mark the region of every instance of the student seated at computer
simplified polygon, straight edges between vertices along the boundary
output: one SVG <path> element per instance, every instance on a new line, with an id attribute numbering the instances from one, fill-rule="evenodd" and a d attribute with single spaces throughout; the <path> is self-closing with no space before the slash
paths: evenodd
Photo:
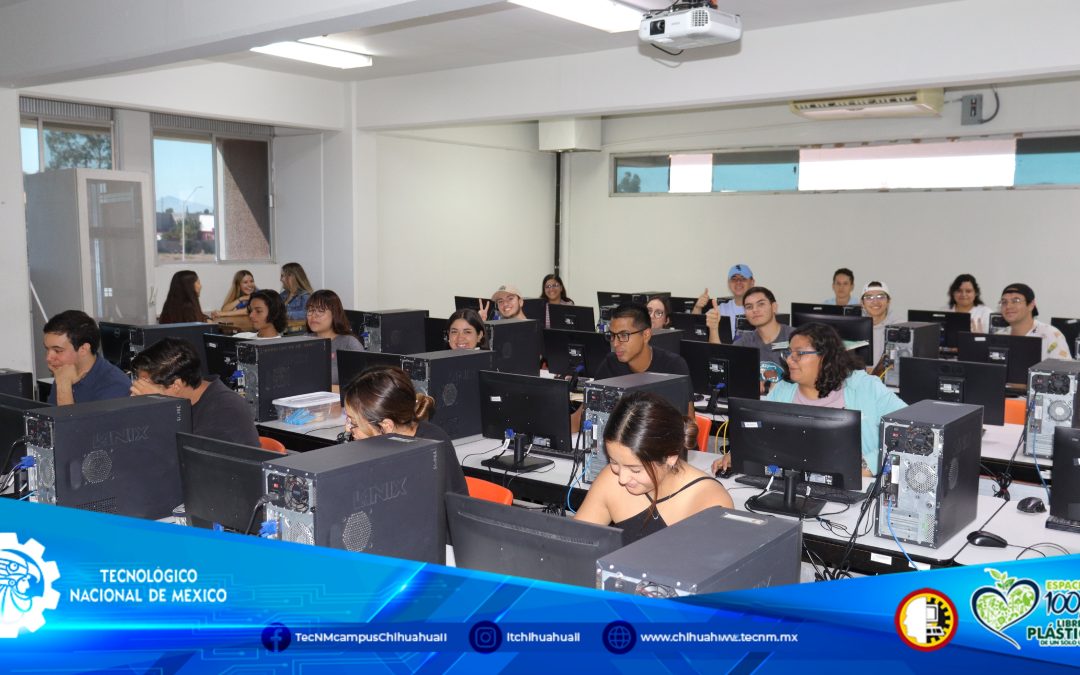
<path id="1" fill-rule="evenodd" d="M 462 349 L 486 349 L 487 345 L 484 324 L 479 313 L 471 308 L 464 308 L 451 315 L 447 322 L 447 339 L 451 350 Z"/>
<path id="2" fill-rule="evenodd" d="M 331 339 L 331 384 L 336 387 L 339 383 L 336 356 L 338 349 L 363 351 L 363 346 L 359 339 L 351 333 L 351 327 L 339 297 L 334 291 L 324 289 L 313 292 L 306 307 L 307 325 L 309 332 L 320 338 Z"/>
<path id="3" fill-rule="evenodd" d="M 779 323 L 776 318 L 778 307 L 774 294 L 767 288 L 758 286 L 750 289 L 744 294 L 744 306 L 746 318 L 755 330 L 741 334 L 734 345 L 758 348 L 763 369 L 770 363 L 775 367 L 769 370 L 782 371 L 784 365 L 780 352 L 771 348 L 774 342 L 787 342 L 794 329 L 790 326 Z M 710 324 L 709 342 L 720 344 L 718 331 Z"/>
<path id="4" fill-rule="evenodd" d="M 719 316 L 729 316 L 731 320 L 731 329 L 733 338 L 735 327 L 735 317 L 744 314 L 743 299 L 747 290 L 756 285 L 751 269 L 746 264 L 736 264 L 729 269 L 728 276 L 728 287 L 733 296 L 721 304 L 710 298 L 707 287 L 695 303 L 691 313 L 700 314 L 711 304 L 711 309 L 706 313 L 712 313 L 716 315 L 714 320 L 718 322 Z"/>
<path id="5" fill-rule="evenodd" d="M 834 295 L 828 299 L 824 300 L 822 304 L 833 305 L 856 305 L 860 304 L 860 300 L 852 296 L 854 288 L 854 274 L 849 268 L 840 268 L 835 271 L 833 276 L 832 287 Z"/>
<path id="6" fill-rule="evenodd" d="M 201 282 L 195 272 L 190 270 L 181 270 L 174 274 L 158 320 L 159 324 L 165 324 L 209 321 L 210 317 L 203 313 L 199 299 L 202 287 Z"/>
<path id="7" fill-rule="evenodd" d="M 1003 289 L 999 305 L 1002 316 L 1008 324 L 1007 328 L 994 330 L 993 332 L 1022 336 L 1033 336 L 1041 338 L 1044 359 L 1072 360 L 1065 337 L 1056 327 L 1034 319 L 1038 314 L 1034 292 L 1029 285 L 1014 282 Z"/>
<path id="8" fill-rule="evenodd" d="M 55 380 L 49 395 L 48 403 L 55 406 L 126 397 L 130 386 L 130 379 L 124 372 L 98 355 L 101 340 L 99 327 L 91 317 L 79 310 L 68 310 L 55 315 L 43 326 L 43 338 L 47 365 Z"/>
<path id="9" fill-rule="evenodd" d="M 870 281 L 863 289 L 861 298 L 864 314 L 872 319 L 873 327 L 872 364 L 865 364 L 872 369 L 878 365 L 884 352 L 885 334 L 885 326 L 897 322 L 891 311 L 891 297 L 887 284 L 877 281 Z"/>
<path id="10" fill-rule="evenodd" d="M 654 348 L 649 343 L 652 334 L 651 323 L 647 311 L 643 305 L 635 304 L 623 304 L 613 311 L 607 336 L 612 345 L 612 352 L 608 354 L 597 369 L 595 379 L 603 379 L 636 373 L 647 372 L 689 375 L 688 366 L 680 355 L 660 348 Z"/>
<path id="11" fill-rule="evenodd" d="M 251 294 L 257 290 L 253 275 L 250 271 L 242 269 L 236 272 L 231 282 L 230 288 L 220 309 L 210 312 L 213 319 L 233 317 L 247 317 L 247 307 Z"/>
<path id="12" fill-rule="evenodd" d="M 269 290 L 261 290 L 253 293 L 248 305 L 248 316 L 252 326 L 252 331 L 237 333 L 236 337 L 252 339 L 257 338 L 277 338 L 286 330 L 287 320 L 286 307 L 279 294 Z"/>
<path id="13" fill-rule="evenodd" d="M 526 319 L 523 299 L 519 290 L 515 285 L 506 284 L 499 287 L 491 298 L 500 319 Z M 486 307 L 482 306 L 482 311 L 490 309 L 490 305 Z M 486 320 L 488 315 L 483 312 L 482 317 Z"/>
<path id="14" fill-rule="evenodd" d="M 969 313 L 971 320 L 971 332 L 987 333 L 990 329 L 990 321 L 991 309 L 981 300 L 981 290 L 974 276 L 966 273 L 957 276 L 950 285 L 948 292 L 949 300 L 944 310 Z"/>
<path id="15" fill-rule="evenodd" d="M 542 292 L 541 297 L 547 300 L 547 304 L 562 304 L 573 305 L 574 303 L 568 296 L 562 279 L 556 274 L 546 274 L 542 281 Z M 545 327 L 550 329 L 550 316 L 546 305 L 545 308 Z"/>
<path id="16" fill-rule="evenodd" d="M 697 427 L 693 418 L 685 417 L 660 396 L 646 392 L 636 392 L 620 399 L 604 428 L 604 442 L 610 465 L 596 477 L 576 515 L 576 519 L 605 526 L 612 525 L 623 530 L 623 543 L 628 544 L 713 506 L 733 507 L 731 496 L 719 482 L 687 463 L 687 452 L 696 448 Z"/>
<path id="17" fill-rule="evenodd" d="M 186 399 L 191 402 L 192 434 L 255 447 L 259 446 L 259 435 L 255 426 L 252 409 L 245 399 L 224 385 L 218 377 L 207 380 L 202 379 L 199 358 L 195 350 L 186 340 L 175 338 L 164 338 L 132 358 L 131 368 L 135 376 L 130 385 L 130 394 L 134 396 L 152 394 L 160 394 Z"/>
<path id="18" fill-rule="evenodd" d="M 410 379 L 401 368 L 381 366 L 368 368 L 345 386 L 346 431 L 354 441 L 383 434 L 396 434 L 439 441 L 444 441 L 445 491 L 466 495 L 468 491 L 463 472 L 450 438 L 444 430 L 427 420 L 436 405 L 434 398 L 416 392 Z"/>
<path id="19" fill-rule="evenodd" d="M 281 266 L 280 280 L 283 287 L 279 294 L 287 309 L 287 321 L 302 321 L 306 319 L 305 308 L 313 289 L 304 269 L 299 263 L 291 262 Z"/>
<path id="20" fill-rule="evenodd" d="M 648 299 L 646 306 L 651 324 L 652 331 L 671 327 L 671 323 L 672 307 L 668 296 L 654 296 Z"/>

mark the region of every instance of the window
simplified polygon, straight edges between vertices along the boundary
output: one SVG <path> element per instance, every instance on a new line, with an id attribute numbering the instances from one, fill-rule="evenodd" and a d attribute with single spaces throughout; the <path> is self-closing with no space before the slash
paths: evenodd
<path id="1" fill-rule="evenodd" d="M 798 174 L 799 158 L 798 151 L 775 151 L 719 153 L 712 155 L 712 192 L 789 191 L 798 189 Z"/>
<path id="2" fill-rule="evenodd" d="M 1080 185 L 1080 137 L 1057 137 L 1055 138 L 1022 138 L 1017 140 L 1015 180 L 1015 185 Z"/>
<path id="3" fill-rule="evenodd" d="M 37 173 L 40 169 L 40 152 L 38 126 L 36 122 L 23 120 L 21 124 L 20 133 L 22 168 L 24 173 Z"/>
<path id="4" fill-rule="evenodd" d="M 668 156 L 658 156 L 654 157 L 616 157 L 615 172 L 616 179 L 615 192 L 624 193 L 667 193 L 669 189 L 670 160 Z"/>
<path id="5" fill-rule="evenodd" d="M 75 168 L 113 168 L 112 127 L 101 127 L 82 124 L 23 118 L 20 133 L 23 173 L 36 173 L 43 170 Z"/>

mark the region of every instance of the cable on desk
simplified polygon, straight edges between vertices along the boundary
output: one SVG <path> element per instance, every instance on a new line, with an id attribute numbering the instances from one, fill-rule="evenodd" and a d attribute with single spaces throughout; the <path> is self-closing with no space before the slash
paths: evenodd
<path id="1" fill-rule="evenodd" d="M 886 523 L 891 536 L 908 562 L 910 567 L 913 569 L 918 569 L 895 533 L 891 523 L 891 501 L 886 501 Z"/>
<path id="2" fill-rule="evenodd" d="M 1016 447 L 1010 457 L 1004 470 L 1001 475 L 1004 485 L 995 495 L 1007 501 L 1011 499 L 1007 489 L 1013 480 L 1011 474 L 1011 467 L 1015 458 L 1021 447 L 1025 444 L 1028 428 L 1027 421 L 1030 417 L 1034 408 L 1034 397 L 1032 397 L 1026 408 L 1025 421 Z"/>
<path id="3" fill-rule="evenodd" d="M 1020 560 L 1024 553 L 1029 550 L 1032 550 L 1038 553 L 1044 557 L 1048 557 L 1047 555 L 1038 549 L 1042 547 L 1049 547 L 1058 551 L 1065 555 L 1071 555 L 1071 552 L 1060 545 L 1052 542 L 1042 542 L 1022 547 L 1018 545 L 1006 545 L 1011 548 L 1021 548 L 1021 551 L 1016 556 L 1015 560 Z"/>

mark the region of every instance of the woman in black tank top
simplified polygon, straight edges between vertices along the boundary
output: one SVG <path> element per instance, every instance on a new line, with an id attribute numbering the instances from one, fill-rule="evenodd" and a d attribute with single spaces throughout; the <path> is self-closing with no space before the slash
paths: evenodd
<path id="1" fill-rule="evenodd" d="M 688 450 L 696 448 L 697 424 L 654 393 L 639 392 L 623 398 L 612 413 L 605 427 L 604 444 L 610 462 L 608 468 L 596 478 L 575 518 L 603 525 L 613 524 L 623 530 L 624 543 L 630 543 L 712 506 L 732 507 L 731 497 L 719 482 L 688 464 L 686 460 Z"/>

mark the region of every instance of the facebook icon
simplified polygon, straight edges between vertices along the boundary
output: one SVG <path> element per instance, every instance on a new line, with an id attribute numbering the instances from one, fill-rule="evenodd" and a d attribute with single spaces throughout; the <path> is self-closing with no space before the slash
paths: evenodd
<path id="1" fill-rule="evenodd" d="M 291 632 L 287 627 L 280 623 L 273 623 L 267 625 L 262 632 L 261 639 L 263 645 L 269 652 L 281 652 L 288 648 L 292 641 Z"/>

